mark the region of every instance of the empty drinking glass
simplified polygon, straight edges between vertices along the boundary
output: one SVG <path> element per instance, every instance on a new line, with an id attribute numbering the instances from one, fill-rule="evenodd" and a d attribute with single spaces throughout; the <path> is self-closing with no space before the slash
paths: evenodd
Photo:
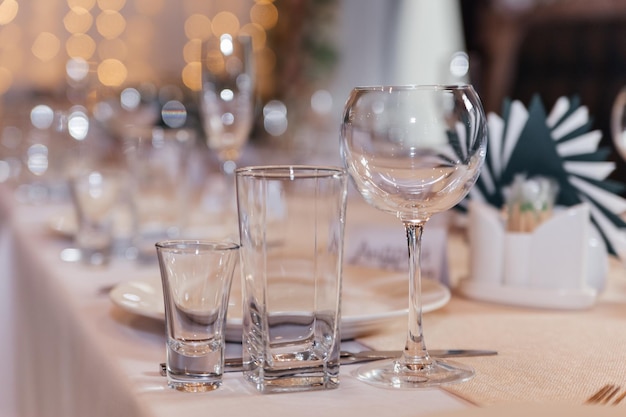
<path id="1" fill-rule="evenodd" d="M 156 243 L 156 248 L 160 269 L 164 295 L 167 344 L 167 371 L 168 385 L 179 390 L 189 392 L 200 392 L 214 390 L 221 385 L 224 366 L 225 328 L 228 303 L 233 274 L 238 257 L 238 245 L 230 242 L 219 242 L 192 240 L 173 240 Z"/>
<path id="2" fill-rule="evenodd" d="M 99 266 L 106 265 L 111 257 L 113 242 L 114 219 L 115 209 L 120 200 L 125 181 L 122 172 L 110 169 L 92 169 L 82 171 L 74 175 L 70 180 L 71 192 L 78 220 L 78 230 L 75 237 L 76 243 L 81 253 L 81 258 L 86 264 Z"/>
<path id="3" fill-rule="evenodd" d="M 347 174 L 341 168 L 308 166 L 269 166 L 241 168 L 236 171 L 240 228 L 243 289 L 243 345 L 244 377 L 262 392 L 283 392 L 337 388 L 339 381 L 341 277 L 347 186 Z"/>
<path id="4" fill-rule="evenodd" d="M 139 260 L 154 260 L 154 244 L 159 241 L 179 238 L 185 225 L 185 218 L 188 207 L 188 157 L 195 142 L 195 135 L 189 129 L 170 129 L 154 128 L 152 129 L 139 129 L 127 135 L 125 139 L 125 155 L 132 178 L 131 183 L 132 190 L 131 194 L 135 220 L 135 234 L 133 243 L 138 252 Z"/>

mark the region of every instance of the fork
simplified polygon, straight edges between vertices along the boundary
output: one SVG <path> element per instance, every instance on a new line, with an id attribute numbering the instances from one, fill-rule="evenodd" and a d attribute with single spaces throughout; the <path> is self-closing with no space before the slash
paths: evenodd
<path id="1" fill-rule="evenodd" d="M 605 404 L 616 405 L 620 403 L 626 396 L 626 391 L 622 392 L 620 395 L 615 397 L 621 388 L 619 385 L 611 384 L 605 385 L 585 401 L 586 404 Z"/>

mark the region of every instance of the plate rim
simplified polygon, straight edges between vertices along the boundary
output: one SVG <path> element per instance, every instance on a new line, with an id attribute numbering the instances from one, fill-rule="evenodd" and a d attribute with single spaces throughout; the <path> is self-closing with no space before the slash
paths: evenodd
<path id="1" fill-rule="evenodd" d="M 148 285 L 149 287 L 161 289 L 160 278 L 152 276 L 121 282 L 114 286 L 109 293 L 109 297 L 113 304 L 128 312 L 141 316 L 162 321 L 164 320 L 164 309 L 140 308 L 141 300 L 129 302 L 122 296 L 131 289 L 138 289 L 132 293 L 146 292 L 138 287 Z M 408 314 L 408 308 L 403 308 L 380 313 L 349 315 L 351 316 L 341 315 L 341 331 L 343 340 L 351 339 L 364 334 L 372 332 L 372 327 L 380 327 L 383 322 Z M 444 307 L 451 300 L 451 292 L 449 288 L 436 280 L 428 279 L 430 285 L 434 285 L 434 291 L 440 293 L 435 300 L 424 304 L 422 308 L 422 313 L 428 313 Z M 240 332 L 243 325 L 243 319 L 227 317 L 227 332 Z M 233 340 L 228 334 L 226 339 Z"/>

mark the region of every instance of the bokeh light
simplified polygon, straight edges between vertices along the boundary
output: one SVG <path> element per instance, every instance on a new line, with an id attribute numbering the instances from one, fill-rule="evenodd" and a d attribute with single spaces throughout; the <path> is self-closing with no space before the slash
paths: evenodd
<path id="1" fill-rule="evenodd" d="M 90 59 L 93 55 L 96 49 L 96 43 L 92 37 L 86 34 L 79 33 L 71 35 L 67 40 L 65 47 L 67 53 L 69 57 L 76 58 L 81 58 L 85 60 Z"/>
<path id="2" fill-rule="evenodd" d="M 459 77 L 463 77 L 467 75 L 469 71 L 469 58 L 468 54 L 463 51 L 458 51 L 452 55 L 450 63 L 450 73 L 454 76 Z"/>
<path id="3" fill-rule="evenodd" d="M 66 72 L 69 78 L 74 81 L 77 82 L 84 80 L 87 76 L 89 72 L 89 63 L 85 60 L 81 58 L 73 58 L 67 61 L 66 68 Z"/>
<path id="4" fill-rule="evenodd" d="M 272 136 L 279 136 L 285 133 L 288 127 L 287 108 L 285 104 L 278 100 L 270 100 L 263 108 L 264 129 Z"/>
<path id="5" fill-rule="evenodd" d="M 16 0 L 4 0 L 0 5 L 0 25 L 5 25 L 13 21 L 17 15 L 19 10 L 19 5 Z"/>
<path id="6" fill-rule="evenodd" d="M 266 45 L 267 38 L 267 34 L 263 28 L 259 24 L 253 23 L 248 23 L 241 28 L 239 33 L 250 36 L 252 40 L 253 50 L 255 52 L 262 50 Z"/>
<path id="7" fill-rule="evenodd" d="M 182 75 L 182 80 L 184 85 L 191 90 L 196 92 L 201 90 L 201 65 L 199 61 L 189 63 L 183 68 Z"/>
<path id="8" fill-rule="evenodd" d="M 0 96 L 15 87 L 24 87 L 53 94 L 59 93 L 64 86 L 75 92 L 76 100 L 69 99 L 73 103 L 93 102 L 92 91 L 119 91 L 128 86 L 136 86 L 145 81 L 158 84 L 159 89 L 165 84 L 175 85 L 184 91 L 184 100 L 189 100 L 189 91 L 196 92 L 201 89 L 201 41 L 227 34 L 232 36 L 247 35 L 251 38 L 259 82 L 257 93 L 273 90 L 273 71 L 276 65 L 276 55 L 268 45 L 269 29 L 275 27 L 278 20 L 278 11 L 272 0 L 250 0 L 235 4 L 228 1 L 179 0 L 177 6 L 166 0 L 64 0 L 58 1 L 38 0 L 0 0 Z M 210 65 L 218 71 L 223 70 L 224 64 L 221 58 L 215 58 Z"/>
<path id="9" fill-rule="evenodd" d="M 214 35 L 218 37 L 226 33 L 233 34 L 237 34 L 240 28 L 240 24 L 239 20 L 236 15 L 227 11 L 223 11 L 216 14 L 212 21 L 212 30 Z"/>
<path id="10" fill-rule="evenodd" d="M 209 72 L 217 74 L 223 73 L 225 69 L 225 64 L 223 56 L 218 50 L 211 50 L 206 52 L 205 59 L 205 65 Z"/>
<path id="11" fill-rule="evenodd" d="M 250 14 L 250 18 L 252 23 L 258 24 L 265 29 L 270 29 L 277 25 L 278 19 L 278 11 L 276 7 L 273 3 L 269 3 L 265 2 L 261 3 L 260 2 L 251 7 Z"/>
<path id="12" fill-rule="evenodd" d="M 54 111 L 50 106 L 41 104 L 32 108 L 30 114 L 30 120 L 32 125 L 36 128 L 42 130 L 50 128 L 53 122 L 54 118 Z"/>
<path id="13" fill-rule="evenodd" d="M 95 5 L 96 4 L 96 0 L 67 0 L 67 4 L 70 8 L 79 7 L 83 8 L 87 10 L 91 10 Z"/>
<path id="14" fill-rule="evenodd" d="M 47 171 L 48 167 L 48 149 L 45 145 L 41 144 L 34 144 L 29 147 L 27 154 L 27 166 L 30 172 L 37 176 L 41 176 Z"/>
<path id="15" fill-rule="evenodd" d="M 130 111 L 134 110 L 140 106 L 141 100 L 141 93 L 135 88 L 129 88 L 124 89 L 120 95 L 120 103 L 123 109 Z"/>
<path id="16" fill-rule="evenodd" d="M 64 26 L 67 31 L 71 34 L 82 33 L 87 33 L 93 24 L 93 17 L 90 12 L 86 9 L 81 7 L 73 7 L 65 16 L 63 20 Z"/>
<path id="17" fill-rule="evenodd" d="M 198 39 L 192 39 L 187 42 L 183 48 L 183 58 L 186 63 L 199 62 L 201 59 L 201 41 Z"/>
<path id="18" fill-rule="evenodd" d="M 199 14 L 193 14 L 186 19 L 184 25 L 184 29 L 187 39 L 200 39 L 202 40 L 207 39 L 212 36 L 211 21 L 207 16 Z"/>
<path id="19" fill-rule="evenodd" d="M 9 163 L 5 160 L 0 160 L 0 183 L 2 183 L 8 181 L 11 175 L 11 168 Z"/>
<path id="20" fill-rule="evenodd" d="M 161 112 L 161 116 L 163 121 L 168 127 L 173 128 L 179 128 L 185 125 L 187 116 L 186 108 L 184 104 L 177 100 L 171 100 L 164 104 Z"/>
<path id="21" fill-rule="evenodd" d="M 80 141 L 84 140 L 87 136 L 89 131 L 89 117 L 87 116 L 87 112 L 85 108 L 79 106 L 70 110 L 68 117 L 67 126 L 70 136 L 76 140 Z"/>
<path id="22" fill-rule="evenodd" d="M 121 35 L 124 31 L 126 27 L 126 20 L 119 12 L 110 10 L 103 10 L 98 16 L 96 20 L 96 26 L 99 34 L 103 36 L 106 39 L 113 39 Z"/>
<path id="23" fill-rule="evenodd" d="M 120 61 L 116 59 L 104 59 L 98 66 L 97 72 L 99 81 L 106 86 L 119 86 L 123 84 L 126 79 L 128 74 L 126 66 Z"/>
<path id="24" fill-rule="evenodd" d="M 97 3 L 100 9 L 102 10 L 119 11 L 125 6 L 126 0 L 97 0 Z"/>
<path id="25" fill-rule="evenodd" d="M 224 56 L 229 56 L 233 54 L 234 48 L 233 37 L 229 34 L 224 34 L 220 36 L 220 48 L 219 48 L 221 52 Z"/>
<path id="26" fill-rule="evenodd" d="M 326 90 L 321 89 L 314 92 L 311 97 L 311 107 L 314 112 L 320 115 L 330 114 L 332 110 L 333 106 L 333 101 L 332 94 Z"/>
<path id="27" fill-rule="evenodd" d="M 57 36 L 49 32 L 43 32 L 38 35 L 33 44 L 31 50 L 32 54 L 36 57 L 43 62 L 51 61 L 58 53 L 60 48 L 60 41 Z"/>

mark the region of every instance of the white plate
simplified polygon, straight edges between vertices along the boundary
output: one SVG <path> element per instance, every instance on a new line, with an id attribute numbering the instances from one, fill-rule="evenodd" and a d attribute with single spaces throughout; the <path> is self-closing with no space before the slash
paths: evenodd
<path id="1" fill-rule="evenodd" d="M 344 269 L 344 280 L 342 288 L 342 318 L 341 327 L 342 339 L 346 340 L 379 330 L 387 321 L 406 314 L 408 301 L 407 288 L 408 277 L 406 273 L 400 273 L 349 266 Z M 118 284 L 109 294 L 113 303 L 128 311 L 143 316 L 163 320 L 164 312 L 161 283 L 159 276 L 150 279 L 130 281 Z M 448 288 L 433 280 L 423 280 L 422 287 L 423 313 L 429 312 L 445 306 L 450 298 L 450 292 Z M 242 328 L 240 287 L 234 281 L 230 301 L 226 337 L 230 341 L 240 341 Z"/>

